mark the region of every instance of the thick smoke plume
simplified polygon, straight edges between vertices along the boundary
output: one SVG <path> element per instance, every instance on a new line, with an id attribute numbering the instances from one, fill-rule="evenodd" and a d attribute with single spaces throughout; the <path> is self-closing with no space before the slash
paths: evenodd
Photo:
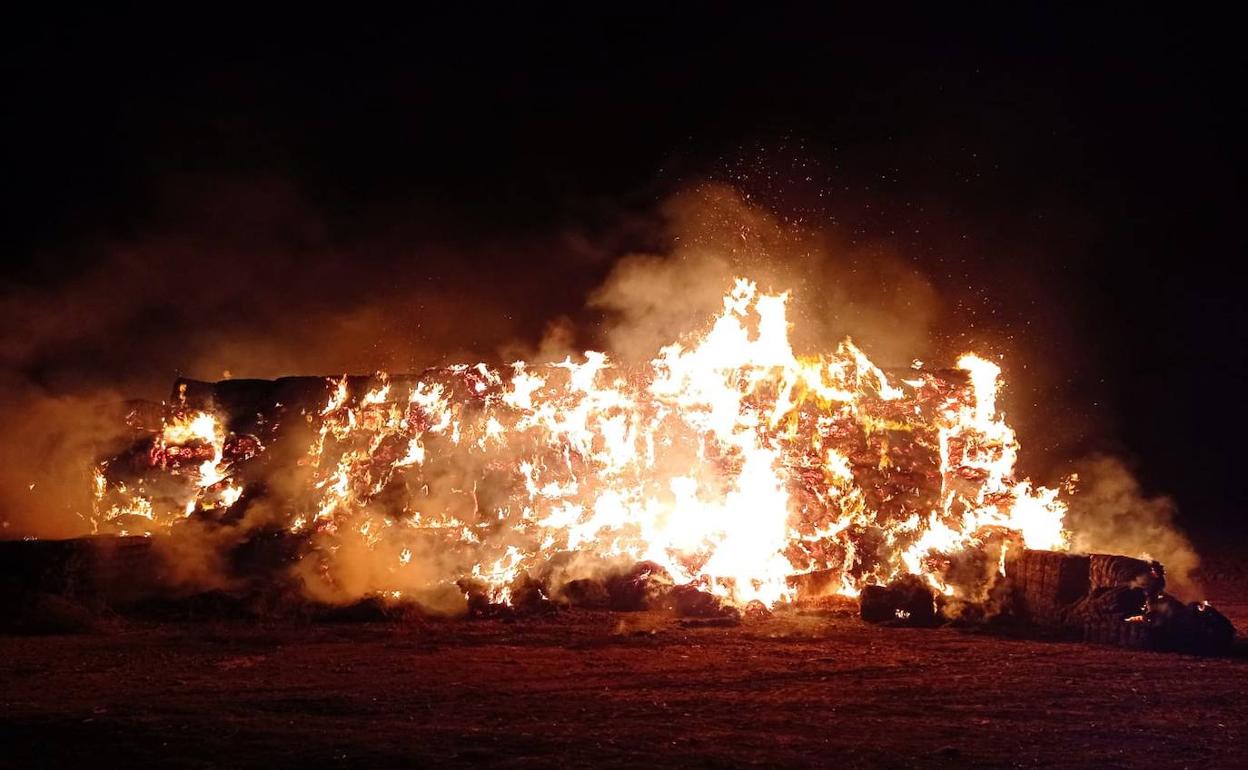
<path id="1" fill-rule="evenodd" d="M 825 352 L 846 336 L 853 337 L 880 365 L 904 365 L 932 350 L 934 328 L 940 307 L 936 292 L 919 271 L 882 245 L 849 247 L 831 231 L 783 221 L 780 217 L 747 201 L 737 189 L 721 184 L 701 184 L 673 197 L 663 206 L 671 248 L 666 254 L 632 254 L 618 261 L 604 283 L 591 294 L 590 305 L 609 314 L 603 344 L 614 355 L 626 361 L 649 360 L 656 351 L 720 310 L 722 295 L 735 276 L 749 275 L 764 291 L 791 291 L 794 348 L 807 353 Z"/>
<path id="2" fill-rule="evenodd" d="M 1199 559 L 1191 543 L 1175 525 L 1176 504 L 1165 496 L 1151 497 L 1144 494 L 1138 481 L 1120 459 L 1103 455 L 1089 458 L 1077 465 L 1078 493 L 1072 496 L 1068 513 L 1068 526 L 1072 533 L 1072 547 L 1078 551 L 1120 553 L 1155 559 L 1166 567 L 1167 583 L 1177 594 L 1199 593 L 1191 574 L 1198 565 Z"/>

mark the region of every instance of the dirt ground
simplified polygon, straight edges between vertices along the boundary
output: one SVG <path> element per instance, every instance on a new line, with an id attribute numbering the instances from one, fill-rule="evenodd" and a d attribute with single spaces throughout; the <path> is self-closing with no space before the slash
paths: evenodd
<path id="1" fill-rule="evenodd" d="M 356 624 L 140 623 L 118 621 L 86 635 L 0 637 L 0 767 L 214 767 L 633 766 L 769 766 L 912 767 L 1019 766 L 1134 767 L 1248 767 L 1248 658 L 1211 659 L 1066 643 L 1026 641 L 957 631 L 870 627 L 855 618 L 786 614 L 734 627 L 688 627 L 668 615 L 576 611 L 541 618 Z M 1248 605 L 1225 606 L 1241 629 L 1248 625 Z"/>

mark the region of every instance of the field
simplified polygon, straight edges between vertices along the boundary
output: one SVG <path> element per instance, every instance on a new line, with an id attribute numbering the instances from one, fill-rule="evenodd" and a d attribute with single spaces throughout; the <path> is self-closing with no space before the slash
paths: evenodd
<path id="1" fill-rule="evenodd" d="M 732 627 L 692 627 L 666 614 L 568 611 L 525 619 L 302 624 L 241 622 L 149 623 L 113 620 L 86 634 L 0 637 L 0 766 L 13 768 L 126 766 L 213 767 L 634 766 L 716 766 L 963 767 L 967 766 L 1248 767 L 1248 658 L 1210 659 L 1077 644 L 1014 639 L 962 631 L 880 628 L 847 616 L 782 614 Z M 1248 605 L 1226 605 L 1225 609 L 1242 630 Z"/>

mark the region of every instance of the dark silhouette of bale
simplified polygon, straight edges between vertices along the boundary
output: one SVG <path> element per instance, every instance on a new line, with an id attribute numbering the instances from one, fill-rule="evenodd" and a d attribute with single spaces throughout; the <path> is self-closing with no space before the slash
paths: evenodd
<path id="1" fill-rule="evenodd" d="M 146 620 L 177 621 L 251 620 L 258 617 L 255 604 L 255 595 L 250 593 L 235 593 L 217 590 L 212 590 L 183 595 L 152 596 L 124 605 L 120 610 L 127 616 Z"/>
<path id="2" fill-rule="evenodd" d="M 93 631 L 96 625 L 96 618 L 90 610 L 81 604 L 63 596 L 40 592 L 10 598 L 0 604 L 0 633 L 20 635 L 51 635 L 85 633 Z"/>
<path id="3" fill-rule="evenodd" d="M 269 530 L 251 534 L 228 552 L 228 563 L 232 574 L 237 577 L 267 583 L 280 578 L 300 557 L 309 540 L 306 536 L 283 530 Z"/>
<path id="4" fill-rule="evenodd" d="M 1229 653 L 1235 641 L 1235 629 L 1229 620 L 1217 610 L 1205 602 L 1185 604 L 1171 596 L 1163 594 L 1150 601 L 1146 619 L 1153 636 L 1153 646 L 1158 649 L 1206 655 L 1223 655 Z"/>
<path id="5" fill-rule="evenodd" d="M 132 439 L 158 432 L 163 428 L 167 408 L 164 403 L 140 399 L 127 399 L 124 403 L 125 416 L 124 421 L 126 425 L 132 432 Z"/>
<path id="6" fill-rule="evenodd" d="M 163 562 L 153 547 L 152 538 L 100 536 L 63 540 L 25 540 L 0 542 L 0 580 L 17 593 L 45 593 L 62 595 L 89 605 L 123 602 L 155 593 L 161 585 Z"/>
<path id="7" fill-rule="evenodd" d="M 544 588 L 541 583 L 526 573 L 522 573 L 515 580 L 511 586 L 511 601 L 513 608 L 519 613 L 534 614 L 553 611 L 554 607 L 546 595 Z"/>
<path id="8" fill-rule="evenodd" d="M 881 623 L 889 621 L 896 617 L 897 603 L 892 591 L 885 586 L 877 585 L 868 585 L 861 590 L 859 598 L 860 606 L 860 616 L 864 621 L 872 623 Z"/>
<path id="9" fill-rule="evenodd" d="M 319 412 L 325 405 L 332 390 L 330 378 L 315 376 L 292 376 L 279 378 L 274 381 L 273 398 L 285 408 L 296 415 L 302 410 Z"/>
<path id="10" fill-rule="evenodd" d="M 602 581 L 590 578 L 583 578 L 569 581 L 559 589 L 559 599 L 570 606 L 594 609 L 603 609 L 609 606 L 611 598 L 606 587 Z"/>
<path id="11" fill-rule="evenodd" d="M 1075 638 L 1095 644 L 1104 644 L 1135 649 L 1154 649 L 1156 645 L 1152 629 L 1141 617 L 1130 620 L 1121 620 L 1107 619 L 1086 621 L 1082 626 L 1076 629 Z"/>
<path id="12" fill-rule="evenodd" d="M 457 581 L 456 585 L 463 593 L 466 599 L 467 615 L 474 617 L 491 617 L 503 614 L 504 609 L 492 601 L 490 597 L 488 587 L 484 582 L 474 578 L 464 578 Z M 511 608 L 505 608 L 508 612 Z"/>
<path id="13" fill-rule="evenodd" d="M 367 597 L 346 605 L 328 606 L 322 608 L 316 614 L 315 619 L 321 622 L 330 623 L 357 623 L 382 622 L 391 619 L 393 614 L 390 607 L 378 597 Z"/>
<path id="14" fill-rule="evenodd" d="M 205 411 L 212 411 L 216 405 L 215 390 L 216 383 L 186 378 L 177 378 L 174 383 L 171 395 L 171 404 L 180 404 L 190 409 Z"/>
<path id="15" fill-rule="evenodd" d="M 739 615 L 735 608 L 723 605 L 717 597 L 692 585 L 674 586 L 667 594 L 666 601 L 666 607 L 682 618 L 721 618 L 734 617 Z"/>
<path id="16" fill-rule="evenodd" d="M 1072 636 L 1092 643 L 1107 644 L 1138 649 L 1146 649 L 1153 646 L 1152 632 L 1145 618 L 1149 597 L 1142 588 L 1126 585 L 1093 588 L 1089 594 L 1070 608 L 1066 615 L 1066 626 Z"/>
<path id="17" fill-rule="evenodd" d="M 1087 641 L 1144 649 L 1152 649 L 1208 655 L 1226 655 L 1234 644 L 1235 629 L 1228 619 L 1207 603 L 1185 603 L 1166 593 L 1151 595 L 1142 586 L 1121 585 L 1095 588 L 1086 598 L 1070 609 L 1068 624 L 1082 632 L 1082 638 Z"/>
<path id="18" fill-rule="evenodd" d="M 883 624 L 923 627 L 935 625 L 937 618 L 934 594 L 921 577 L 906 574 L 885 586 L 872 585 L 864 587 L 860 595 L 860 615 L 864 621 Z"/>
<path id="19" fill-rule="evenodd" d="M 644 561 L 636 564 L 627 571 L 609 577 L 605 584 L 610 609 L 621 611 L 635 611 L 661 607 L 668 593 L 672 589 L 673 581 L 665 569 L 654 562 Z"/>
<path id="20" fill-rule="evenodd" d="M 264 419 L 272 415 L 276 401 L 275 394 L 275 382 L 268 380 L 244 379 L 233 379 L 216 382 L 214 389 L 215 412 L 226 416 L 226 426 L 231 432 L 250 433 L 258 430 Z"/>

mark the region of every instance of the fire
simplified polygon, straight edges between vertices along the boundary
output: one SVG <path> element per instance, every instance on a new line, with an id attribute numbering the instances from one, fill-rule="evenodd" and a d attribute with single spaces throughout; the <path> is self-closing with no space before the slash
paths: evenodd
<path id="1" fill-rule="evenodd" d="M 793 598 L 792 575 L 828 570 L 838 591 L 852 596 L 863 586 L 912 572 L 949 596 L 971 590 L 946 578 L 953 559 L 982 552 L 987 570 L 997 570 L 1009 542 L 1047 549 L 1065 547 L 1064 506 L 1056 491 L 1015 477 L 1018 440 L 997 407 L 1000 367 L 973 354 L 959 358 L 956 371 L 931 372 L 918 363 L 904 375 L 888 375 L 847 339 L 830 356 L 798 357 L 789 342 L 788 294 L 763 294 L 752 281 L 738 279 L 705 333 L 666 345 L 644 369 L 622 369 L 600 351 L 548 365 L 513 364 L 509 371 L 462 364 L 412 379 L 378 375 L 372 388 L 355 393 L 348 377 L 328 382 L 324 401 L 297 420 L 313 432 L 301 443 L 297 491 L 280 497 L 284 528 L 307 535 L 323 580 L 336 581 L 335 560 L 345 551 L 369 553 L 374 590 L 393 595 L 471 576 L 498 602 L 509 602 L 516 580 L 569 564 L 655 562 L 678 583 L 696 584 L 738 605 L 757 600 L 771 606 Z M 150 442 L 143 484 L 128 483 L 106 462 L 96 472 L 98 526 L 152 532 L 177 526 L 188 517 L 245 508 L 256 474 L 246 472 L 265 451 L 291 440 L 278 425 L 265 440 L 230 433 L 215 414 L 176 409 L 161 433 Z"/>

